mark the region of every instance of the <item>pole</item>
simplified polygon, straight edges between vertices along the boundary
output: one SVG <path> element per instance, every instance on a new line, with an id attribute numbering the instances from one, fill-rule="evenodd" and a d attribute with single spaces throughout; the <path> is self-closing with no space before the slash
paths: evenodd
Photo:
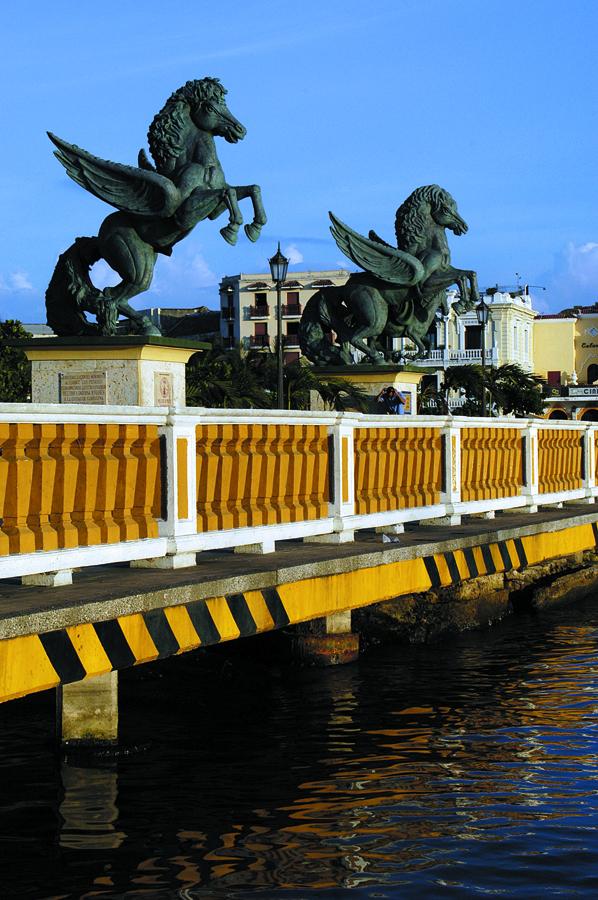
<path id="1" fill-rule="evenodd" d="M 482 348 L 482 409 L 481 411 L 482 417 L 486 417 L 486 392 L 485 379 L 486 361 L 485 357 L 486 347 L 486 322 L 482 326 L 482 338 L 481 342 Z"/>
<path id="2" fill-rule="evenodd" d="M 277 406 L 280 410 L 284 408 L 283 365 L 283 351 L 282 328 L 281 290 L 281 283 L 278 279 L 276 283 L 277 297 L 277 312 L 276 316 L 277 324 Z"/>

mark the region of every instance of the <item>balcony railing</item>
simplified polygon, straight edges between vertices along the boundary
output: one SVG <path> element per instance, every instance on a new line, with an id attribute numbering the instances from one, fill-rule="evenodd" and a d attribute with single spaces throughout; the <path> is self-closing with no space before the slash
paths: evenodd
<path id="1" fill-rule="evenodd" d="M 11 578 L 76 569 L 102 564 L 147 559 L 260 543 L 273 549 L 275 541 L 344 532 L 343 540 L 352 540 L 356 530 L 450 516 L 457 522 L 461 515 L 578 501 L 592 502 L 598 495 L 595 466 L 598 438 L 597 423 L 533 419 L 396 416 L 330 412 L 304 413 L 292 410 L 200 409 L 170 410 L 124 407 L 0 404 L 0 578 Z M 232 477 L 213 477 L 219 471 L 233 473 Z M 44 493 L 30 489 L 31 485 L 44 485 Z M 70 489 L 64 489 L 67 470 Z"/>
<path id="2" fill-rule="evenodd" d="M 223 345 L 225 349 L 230 349 L 234 348 L 235 344 L 235 339 L 234 337 L 226 336 L 227 337 L 223 337 Z"/>
<path id="3" fill-rule="evenodd" d="M 283 346 L 288 348 L 289 347 L 299 347 L 299 336 L 294 334 L 283 335 Z"/>
<path id="4" fill-rule="evenodd" d="M 424 358 L 409 360 L 412 364 L 424 367 L 433 364 L 445 366 L 476 364 L 481 365 L 482 361 L 482 353 L 481 349 L 470 349 L 448 350 L 439 349 L 437 350 L 431 350 Z M 485 352 L 485 361 L 486 365 L 496 365 L 498 361 L 498 354 L 496 348 L 487 348 Z"/>
<path id="5" fill-rule="evenodd" d="M 234 308 L 230 307 L 226 307 L 221 309 L 221 317 L 225 320 L 233 320 L 235 317 L 235 312 Z"/>
<path id="6" fill-rule="evenodd" d="M 261 304 L 256 306 L 249 306 L 249 318 L 253 319 L 258 318 L 268 318 L 270 315 L 269 305 L 265 304 Z"/>
<path id="7" fill-rule="evenodd" d="M 270 335 L 250 335 L 249 341 L 252 348 L 259 348 L 268 347 L 270 344 Z"/>
<path id="8" fill-rule="evenodd" d="M 294 304 L 282 304 L 282 317 L 297 317 L 301 316 L 302 312 L 301 303 Z"/>

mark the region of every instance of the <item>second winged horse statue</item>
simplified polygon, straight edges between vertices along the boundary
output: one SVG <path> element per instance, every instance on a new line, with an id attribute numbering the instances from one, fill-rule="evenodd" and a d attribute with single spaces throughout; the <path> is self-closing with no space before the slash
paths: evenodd
<path id="1" fill-rule="evenodd" d="M 455 201 L 447 191 L 436 185 L 428 185 L 416 189 L 397 210 L 395 224 L 397 247 L 393 247 L 371 230 L 367 238 L 357 233 L 330 212 L 332 234 L 338 246 L 349 259 L 365 271 L 352 274 L 345 285 L 321 288 L 307 303 L 300 324 L 299 335 L 302 352 L 313 362 L 320 365 L 349 365 L 353 363 L 351 346 L 362 352 L 366 360 L 374 364 L 385 362 L 385 355 L 378 341 L 379 336 L 406 337 L 415 342 L 418 357 L 426 353 L 424 339 L 440 307 L 446 309 L 446 288 L 457 284 L 460 294 L 457 312 L 469 309 L 479 300 L 476 272 L 452 267 L 445 229 L 449 228 L 457 235 L 465 234 L 468 226 L 458 213 Z"/>
<path id="2" fill-rule="evenodd" d="M 104 160 L 51 134 L 50 138 L 57 148 L 55 154 L 71 178 L 88 191 L 117 209 L 102 222 L 97 237 L 80 237 L 60 256 L 46 293 L 47 321 L 58 335 L 114 335 L 120 315 L 130 319 L 134 331 L 144 334 L 161 334 L 150 320 L 133 309 L 127 301 L 149 288 L 158 252 L 169 256 L 175 244 L 188 235 L 198 222 L 228 213 L 228 222 L 219 232 L 228 243 L 234 244 L 243 219 L 238 201 L 249 197 L 253 203 L 254 220 L 244 227 L 250 241 L 256 241 L 266 218 L 258 185 L 232 186 L 227 183 L 216 152 L 214 137 L 219 135 L 232 144 L 244 139 L 247 130 L 228 110 L 225 100 L 226 91 L 217 79 L 207 77 L 200 80 L 189 81 L 171 95 L 150 126 L 148 137 L 153 165 L 141 149 L 137 168 Z M 89 274 L 90 266 L 103 258 L 122 278 L 118 285 L 100 290 L 93 285 Z M 96 315 L 96 323 L 87 320 L 85 312 Z"/>

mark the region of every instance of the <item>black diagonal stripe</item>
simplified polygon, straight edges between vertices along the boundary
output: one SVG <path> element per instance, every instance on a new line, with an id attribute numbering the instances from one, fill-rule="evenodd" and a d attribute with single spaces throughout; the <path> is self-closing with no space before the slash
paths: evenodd
<path id="1" fill-rule="evenodd" d="M 505 541 L 500 541 L 498 544 L 499 550 L 503 563 L 505 572 L 514 568 L 508 548 Z"/>
<path id="2" fill-rule="evenodd" d="M 236 593 L 225 597 L 236 624 L 239 629 L 241 637 L 256 634 L 257 627 L 243 593 Z"/>
<path id="3" fill-rule="evenodd" d="M 282 628 L 289 624 L 290 619 L 285 609 L 279 594 L 276 588 L 267 588 L 262 590 L 262 595 L 267 606 L 269 612 L 274 622 L 275 628 Z"/>
<path id="4" fill-rule="evenodd" d="M 478 567 L 474 556 L 472 548 L 467 547 L 463 550 L 465 558 L 469 571 L 471 577 L 473 578 L 478 577 L 479 573 Z"/>
<path id="5" fill-rule="evenodd" d="M 527 557 L 521 538 L 516 538 L 514 542 L 517 552 L 519 559 L 519 564 L 524 567 L 528 565 L 528 561 Z"/>
<path id="6" fill-rule="evenodd" d="M 484 544 L 486 545 L 481 545 L 481 549 L 487 573 L 488 574 L 492 574 L 496 573 L 496 567 L 494 563 L 489 544 Z"/>
<path id="7" fill-rule="evenodd" d="M 144 622 L 159 653 L 159 657 L 162 658 L 176 654 L 180 648 L 164 612 L 162 609 L 155 609 L 143 613 Z"/>
<path id="8" fill-rule="evenodd" d="M 116 620 L 94 623 L 93 626 L 104 649 L 112 665 L 113 669 L 118 669 L 130 666 L 136 662 L 136 658 L 128 644 L 118 621 Z"/>
<path id="9" fill-rule="evenodd" d="M 39 634 L 40 640 L 48 656 L 62 683 L 68 683 L 82 680 L 87 674 L 66 631 L 61 629 L 43 634 Z"/>
<path id="10" fill-rule="evenodd" d="M 442 583 L 436 562 L 434 557 L 424 557 L 424 563 L 431 582 L 431 587 L 439 587 Z"/>
<path id="11" fill-rule="evenodd" d="M 218 643 L 221 638 L 220 634 L 217 628 L 204 600 L 200 600 L 189 604 L 186 608 L 194 627 L 197 632 L 202 644 L 209 644 Z"/>
<path id="12" fill-rule="evenodd" d="M 592 522 L 593 535 L 594 534 L 595 545 L 598 546 L 598 526 L 596 522 Z"/>
<path id="13" fill-rule="evenodd" d="M 449 551 L 443 554 L 448 567 L 451 578 L 452 583 L 455 584 L 459 583 L 461 581 L 461 577 L 457 566 L 454 554 L 452 551 Z"/>

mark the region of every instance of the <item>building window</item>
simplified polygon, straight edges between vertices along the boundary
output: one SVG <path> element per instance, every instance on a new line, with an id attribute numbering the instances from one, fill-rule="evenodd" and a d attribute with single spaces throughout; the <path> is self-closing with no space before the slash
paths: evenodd
<path id="1" fill-rule="evenodd" d="M 560 370 L 558 371 L 547 371 L 547 381 L 548 385 L 553 386 L 559 386 L 561 383 L 561 374 Z"/>
<path id="2" fill-rule="evenodd" d="M 587 376 L 587 383 L 592 384 L 598 380 L 598 364 L 593 364 L 588 367 Z"/>
<path id="3" fill-rule="evenodd" d="M 255 307 L 267 307 L 267 293 L 265 292 L 255 293 Z"/>
<path id="4" fill-rule="evenodd" d="M 482 345 L 482 326 L 479 325 L 465 326 L 465 349 L 481 349 Z"/>
<path id="5" fill-rule="evenodd" d="M 287 364 L 293 363 L 299 360 L 300 356 L 300 352 L 286 352 L 284 356 L 285 362 Z"/>

